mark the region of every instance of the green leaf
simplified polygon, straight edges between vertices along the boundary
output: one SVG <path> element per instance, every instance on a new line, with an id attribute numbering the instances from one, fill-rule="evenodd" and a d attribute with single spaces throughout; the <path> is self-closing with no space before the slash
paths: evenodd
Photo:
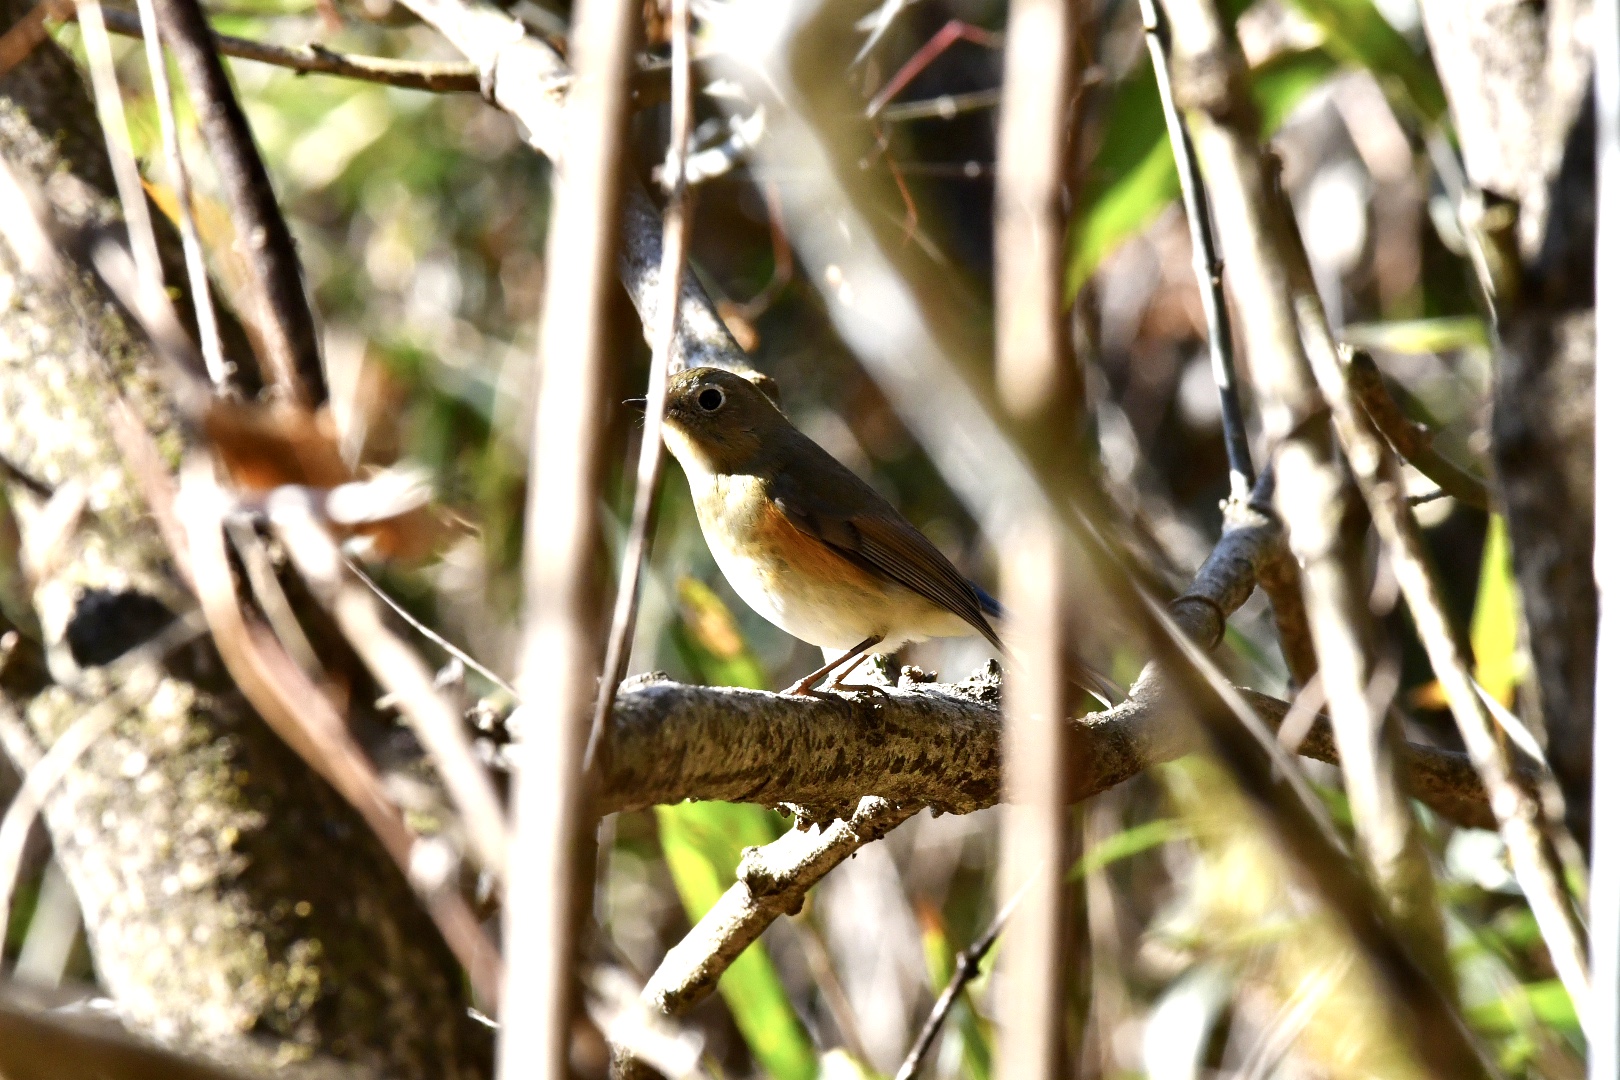
<path id="1" fill-rule="evenodd" d="M 1403 354 L 1423 354 L 1489 347 L 1488 330 L 1483 320 L 1474 315 L 1352 324 L 1344 327 L 1340 337 L 1345 343 L 1356 347 Z"/>
<path id="2" fill-rule="evenodd" d="M 1567 990 L 1559 980 L 1551 979 L 1511 988 L 1503 997 L 1468 1010 L 1470 1023 L 1488 1035 L 1508 1035 L 1519 1031 L 1521 1026 L 1517 1021 L 1525 1005 L 1536 1020 L 1563 1033 L 1574 1034 L 1580 1031 L 1579 1020 Z"/>
<path id="3" fill-rule="evenodd" d="M 1173 818 L 1155 820 L 1115 833 L 1083 855 L 1071 868 L 1068 874 L 1069 881 L 1080 881 L 1091 874 L 1113 863 L 1152 849 L 1170 841 L 1185 838 L 1190 834 L 1184 822 Z"/>
<path id="4" fill-rule="evenodd" d="M 1089 170 L 1068 238 L 1067 287 L 1072 297 L 1112 251 L 1149 224 L 1181 191 L 1152 69 L 1145 60 L 1119 85 L 1102 142 Z M 1253 70 L 1251 84 L 1265 133 L 1275 130 L 1304 96 L 1338 68 L 1338 62 L 1324 49 L 1282 52 Z"/>
<path id="5" fill-rule="evenodd" d="M 769 810 L 755 805 L 708 802 L 655 807 L 664 856 L 688 917 L 696 924 L 735 881 L 735 870 L 744 847 L 765 845 L 784 832 L 785 822 Z M 739 956 L 720 979 L 719 991 L 756 1060 L 777 1080 L 814 1080 L 818 1072 L 817 1054 L 783 987 L 763 943 L 756 941 Z"/>
<path id="6" fill-rule="evenodd" d="M 1521 677 L 1517 639 L 1519 621 L 1517 591 L 1511 563 L 1510 548 L 1504 518 L 1492 514 L 1489 523 L 1470 631 L 1470 641 L 1475 661 L 1475 677 L 1482 688 L 1499 702 L 1509 705 L 1512 692 Z"/>
<path id="7" fill-rule="evenodd" d="M 1291 0 L 1294 7 L 1318 26 L 1324 36 L 1324 48 L 1344 63 L 1364 67 L 1379 79 L 1393 104 L 1430 125 L 1444 121 L 1448 105 L 1440 81 L 1428 59 L 1418 54 L 1404 37 L 1387 22 L 1372 0 Z"/>

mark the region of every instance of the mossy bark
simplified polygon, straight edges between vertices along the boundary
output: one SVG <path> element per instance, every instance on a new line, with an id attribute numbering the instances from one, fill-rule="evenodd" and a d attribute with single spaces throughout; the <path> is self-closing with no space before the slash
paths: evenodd
<path id="1" fill-rule="evenodd" d="M 347 1063 L 381 1076 L 474 1078 L 489 1073 L 488 1034 L 469 1019 L 463 977 L 402 876 L 355 814 L 272 734 L 233 688 L 206 642 L 169 657 L 158 689 L 90 749 L 49 798 L 44 817 L 55 851 L 81 902 L 97 973 L 128 1027 L 170 1044 L 253 1069 Z M 94 666 L 141 643 L 164 624 L 162 608 L 178 611 L 189 605 L 109 433 L 106 416 L 121 395 L 176 461 L 185 435 L 157 362 L 81 266 L 55 286 L 26 277 L 9 248 L 0 242 L 0 451 L 12 465 L 50 485 L 83 484 L 88 512 L 29 595 L 54 680 L 14 658 L 0 691 L 22 722 L 4 740 L 13 759 L 47 747 L 109 689 L 107 673 Z M 0 155 L 44 189 L 60 222 L 80 229 L 116 222 L 117 204 L 93 107 L 72 62 L 48 42 L 0 82 Z M 7 487 L 26 536 L 42 505 L 22 484 Z M 10 26 L 30 5 L 30 0 L 0 0 L 0 26 Z"/>

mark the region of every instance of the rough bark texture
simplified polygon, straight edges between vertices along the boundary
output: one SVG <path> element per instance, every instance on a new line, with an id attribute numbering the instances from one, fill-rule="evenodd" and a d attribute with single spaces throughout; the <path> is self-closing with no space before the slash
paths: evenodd
<path id="1" fill-rule="evenodd" d="M 370 1074 L 467 1078 L 487 1072 L 488 1040 L 468 1021 L 461 976 L 405 882 L 355 815 L 264 727 L 225 679 L 210 647 L 197 646 L 173 658 L 155 696 L 122 719 L 51 795 L 44 816 L 59 859 L 80 900 L 97 972 L 128 1026 L 166 1042 L 255 1069 L 321 1057 L 352 1062 Z M 10 249 L 0 244 L 0 430 L 0 454 L 52 486 L 72 480 L 87 486 L 89 514 L 32 595 L 55 680 L 8 678 L 3 689 L 36 743 L 47 747 L 105 690 L 97 667 L 150 637 L 185 600 L 168 568 L 164 550 L 117 455 L 105 420 L 120 392 L 173 457 L 182 437 L 156 363 L 80 267 L 65 286 L 22 279 Z M 60 221 L 79 228 L 115 220 L 110 173 L 91 104 L 70 61 L 48 43 L 0 82 L 0 154 L 44 188 Z M 26 529 L 40 501 L 12 483 L 10 494 Z M 28 5 L 26 0 L 3 0 L 0 24 L 9 25 Z"/>
<path id="2" fill-rule="evenodd" d="M 1470 178 L 1476 186 L 1518 203 L 1523 283 L 1503 309 L 1492 418 L 1492 454 L 1499 504 L 1507 522 L 1528 628 L 1535 675 L 1525 704 L 1540 715 L 1548 734 L 1550 763 L 1567 796 L 1569 824 L 1578 838 L 1588 833 L 1595 664 L 1596 592 L 1593 577 L 1592 377 L 1594 352 L 1592 294 L 1594 208 L 1589 36 L 1591 0 L 1428 0 L 1424 18 L 1436 64 L 1447 90 Z"/>

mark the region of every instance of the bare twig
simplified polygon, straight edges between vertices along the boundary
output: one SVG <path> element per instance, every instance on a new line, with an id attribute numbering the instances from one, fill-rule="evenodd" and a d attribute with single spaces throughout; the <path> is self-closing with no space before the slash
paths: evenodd
<path id="1" fill-rule="evenodd" d="M 48 36 L 46 23 L 59 18 L 72 10 L 74 0 L 40 0 L 27 13 L 0 36 L 0 78 L 8 73 L 31 54 Z"/>
<path id="2" fill-rule="evenodd" d="M 1553 847 L 1539 825 L 1540 812 L 1533 788 L 1520 782 L 1475 686 L 1428 562 L 1421 532 L 1405 496 L 1399 468 L 1357 402 L 1346 376 L 1348 352 L 1336 346 L 1314 290 L 1299 233 L 1280 206 L 1274 210 L 1282 224 L 1283 252 L 1311 368 L 1332 410 L 1338 437 L 1390 557 L 1394 573 L 1434 671 L 1444 690 L 1466 747 L 1484 783 L 1515 873 L 1538 923 L 1554 965 L 1583 1021 L 1589 1013 L 1590 976 L 1578 916 L 1561 880 Z"/>
<path id="3" fill-rule="evenodd" d="M 403 60 L 338 52 L 318 45 L 291 47 L 211 32 L 212 39 L 220 54 L 272 65 L 303 73 L 325 74 L 404 88 L 435 92 L 479 92 L 478 72 L 468 63 Z M 103 12 L 108 29 L 115 34 L 137 36 L 142 33 L 142 19 L 131 13 L 107 7 Z"/>
<path id="4" fill-rule="evenodd" d="M 155 234 L 138 167 L 129 143 L 128 130 L 109 41 L 99 0 L 78 0 L 78 9 L 98 113 L 128 234 L 140 289 L 162 294 L 164 286 Z"/>
<path id="5" fill-rule="evenodd" d="M 660 276 L 662 294 L 657 312 L 645 400 L 645 421 L 638 457 L 632 513 L 623 556 L 602 674 L 597 690 L 584 757 L 584 769 L 592 770 L 615 693 L 628 665 L 646 556 L 653 526 L 654 502 L 660 483 L 664 458 L 662 430 L 669 376 L 681 366 L 677 346 L 681 294 L 691 218 L 691 201 L 686 165 L 693 118 L 690 59 L 691 32 L 688 0 L 670 0 L 671 58 L 670 140 L 663 170 L 667 199 L 664 215 Z"/>
<path id="6" fill-rule="evenodd" d="M 133 30 L 143 38 L 152 90 L 158 113 L 166 166 L 174 195 L 191 299 L 199 334 L 199 345 L 216 392 L 227 389 L 231 369 L 224 356 L 208 273 L 193 210 L 190 179 L 181 148 L 170 83 L 153 0 L 138 0 L 139 15 Z M 100 9 L 107 28 L 112 29 L 115 20 L 122 22 L 127 19 L 127 13 Z"/>
<path id="7" fill-rule="evenodd" d="M 213 33 L 197 0 L 153 0 L 165 41 L 175 55 L 202 132 L 212 155 L 231 214 L 240 248 L 253 283 L 254 323 L 265 350 L 266 377 L 290 400 L 307 404 L 321 403 L 326 393 L 314 316 L 305 291 L 296 248 L 248 124 L 215 48 Z"/>
<path id="8" fill-rule="evenodd" d="M 1069 641 L 1067 610 L 1072 600 L 1073 565 L 1054 515 L 1035 505 L 995 535 L 1009 617 L 1005 632 L 1009 653 L 1003 777 L 1008 805 L 1000 824 L 999 892 L 1009 906 L 1015 894 L 1029 897 L 1007 930 L 1004 977 L 998 984 L 998 1012 L 1004 1023 L 995 1069 L 1003 1080 L 1056 1080 L 1064 1070 L 1065 897 L 1069 823 L 1064 777 Z M 1069 344 L 1063 265 L 1064 236 L 1063 187 L 1068 168 L 1068 119 L 1075 87 L 1081 13 L 1073 0 L 1013 0 L 1009 9 L 998 159 L 1006 164 L 998 176 L 995 196 L 996 384 L 1002 404 L 1052 460 L 1073 468 L 1080 458 L 1074 433 L 1084 401 Z"/>
<path id="9" fill-rule="evenodd" d="M 514 702 L 522 702 L 516 688 L 494 671 L 414 616 L 401 604 L 392 597 L 352 559 L 345 555 L 344 560 L 351 573 L 366 586 L 398 617 L 413 629 L 470 669 L 477 672 L 511 697 Z"/>
<path id="10" fill-rule="evenodd" d="M 998 87 L 952 95 L 943 95 L 919 101 L 886 105 L 875 118 L 884 122 L 902 122 L 923 119 L 952 119 L 961 114 L 995 107 L 1001 103 L 1002 90 Z"/>
<path id="11" fill-rule="evenodd" d="M 969 984 L 980 972 L 980 966 L 995 943 L 1029 887 L 1027 882 L 1003 906 L 982 934 L 965 949 L 958 953 L 952 977 L 937 998 L 905 1059 L 896 1074 L 895 1080 L 914 1080 L 926 1055 L 941 1031 L 951 1008 Z"/>
<path id="12" fill-rule="evenodd" d="M 1594 572 L 1599 592 L 1599 621 L 1594 718 L 1593 776 L 1603 780 L 1593 785 L 1590 901 L 1592 994 L 1588 1016 L 1588 1076 L 1593 1080 L 1620 1074 L 1620 786 L 1613 782 L 1620 773 L 1620 494 L 1620 428 L 1613 421 L 1620 413 L 1620 374 L 1609 360 L 1596 364 L 1595 391 Z M 1596 244 L 1596 357 L 1620 356 L 1620 310 L 1612 301 L 1620 287 L 1620 15 L 1612 4 L 1594 7 L 1592 29 L 1598 159 L 1598 230 Z"/>
<path id="13" fill-rule="evenodd" d="M 17 878 L 28 835 L 51 790 L 66 777 L 81 755 L 106 734 L 110 727 L 152 697 L 165 676 L 160 662 L 172 651 L 195 639 L 206 628 L 199 617 L 181 618 L 154 638 L 119 659 L 108 673 L 112 691 L 77 718 L 30 768 L 0 822 L 0 940 L 4 940 Z M 1 723 L 22 725 L 2 699 L 0 707 L 6 714 Z"/>
<path id="14" fill-rule="evenodd" d="M 481 864 L 499 879 L 506 877 L 508 840 L 505 811 L 484 767 L 476 760 L 460 714 L 434 684 L 433 673 L 419 657 L 384 625 L 375 594 L 349 579 L 338 546 L 317 517 L 314 492 L 300 488 L 282 488 L 272 492 L 267 502 L 268 517 L 293 561 L 319 601 L 330 609 L 338 626 L 379 684 L 392 695 L 434 764 L 463 818 L 471 845 Z"/>
<path id="15" fill-rule="evenodd" d="M 222 525 L 229 501 L 213 481 L 209 464 L 198 458 L 188 467 L 176 511 L 184 525 L 197 594 L 222 659 L 238 687 L 277 734 L 355 808 L 414 887 L 452 952 L 466 969 L 475 994 L 487 1005 L 499 1000 L 501 961 L 451 880 L 425 878 L 415 857 L 420 842 L 384 789 L 381 780 L 325 694 L 296 665 L 262 624 L 248 621 L 239 604 L 225 550 Z"/>
<path id="16" fill-rule="evenodd" d="M 1218 392 L 1232 498 L 1242 502 L 1254 490 L 1256 475 L 1249 447 L 1238 390 L 1231 325 L 1225 301 L 1224 268 L 1216 253 L 1214 232 L 1203 178 L 1195 160 L 1193 144 L 1174 99 L 1169 72 L 1170 27 L 1159 11 L 1158 0 L 1142 0 L 1141 7 L 1148 53 L 1152 65 L 1178 174 L 1191 241 L 1193 267 L 1205 316 L 1212 371 Z"/>
<path id="17" fill-rule="evenodd" d="M 1441 492 L 1477 508 L 1487 510 L 1491 508 L 1488 488 L 1484 481 L 1436 450 L 1430 433 L 1422 429 L 1406 415 L 1394 398 L 1372 358 L 1364 352 L 1354 352 L 1345 373 L 1349 388 L 1361 408 L 1379 432 L 1402 457 L 1436 484 Z"/>
<path id="18" fill-rule="evenodd" d="M 1194 124 L 1193 135 L 1233 280 L 1266 435 L 1273 448 L 1277 478 L 1277 502 L 1300 566 L 1307 616 L 1343 762 L 1344 778 L 1360 844 L 1391 907 L 1435 978 L 1447 979 L 1443 928 L 1435 902 L 1427 854 L 1398 782 L 1400 738 L 1383 705 L 1370 695 L 1372 630 L 1357 553 L 1349 548 L 1345 527 L 1349 488 L 1333 454 L 1328 429 L 1317 421 L 1322 405 L 1301 340 L 1278 233 L 1278 210 L 1266 201 L 1267 177 L 1256 140 L 1238 61 L 1212 2 L 1176 0 L 1166 5 L 1175 41 L 1178 96 Z"/>
<path id="19" fill-rule="evenodd" d="M 499 1077 L 567 1077 L 572 1026 L 579 997 L 574 956 L 592 877 L 582 871 L 579 854 L 588 840 L 585 812 L 587 779 L 580 768 L 602 650 L 598 637 L 601 600 L 596 561 L 602 538 L 597 506 L 607 449 L 604 416 L 610 366 L 606 310 L 615 264 L 631 62 L 638 7 L 629 0 L 584 0 L 575 6 L 570 53 L 578 65 L 566 108 L 564 162 L 555 173 L 540 332 L 540 388 L 531 418 L 530 481 L 524 533 L 524 638 L 518 683 L 526 715 L 521 763 L 515 781 L 512 859 L 504 926 L 510 976 L 498 1050 Z M 539 59 L 539 47 L 510 39 L 490 57 L 489 76 L 496 101 L 510 89 L 500 67 L 503 54 Z M 426 0 L 425 6 L 442 12 L 452 0 Z"/>
<path id="20" fill-rule="evenodd" d="M 916 812 L 882 799 L 866 796 L 852 814 L 827 826 L 792 830 L 767 846 L 746 849 L 737 871 L 738 880 L 680 942 L 668 952 L 643 990 L 643 999 L 665 1014 L 680 1014 L 713 991 L 724 971 L 778 916 L 798 911 L 811 887 L 858 848 L 885 835 Z"/>

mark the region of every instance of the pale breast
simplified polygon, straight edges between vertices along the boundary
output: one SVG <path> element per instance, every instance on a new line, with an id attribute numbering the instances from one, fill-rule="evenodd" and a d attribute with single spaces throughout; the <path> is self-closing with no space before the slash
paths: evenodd
<path id="1" fill-rule="evenodd" d="M 704 537 L 718 565 L 737 594 L 759 614 L 793 636 L 817 646 L 844 650 L 873 635 L 884 637 L 883 647 L 939 636 L 959 636 L 974 632 L 964 621 L 903 586 L 868 573 L 798 529 L 768 499 L 761 479 L 747 475 L 693 476 L 687 471 Z"/>

